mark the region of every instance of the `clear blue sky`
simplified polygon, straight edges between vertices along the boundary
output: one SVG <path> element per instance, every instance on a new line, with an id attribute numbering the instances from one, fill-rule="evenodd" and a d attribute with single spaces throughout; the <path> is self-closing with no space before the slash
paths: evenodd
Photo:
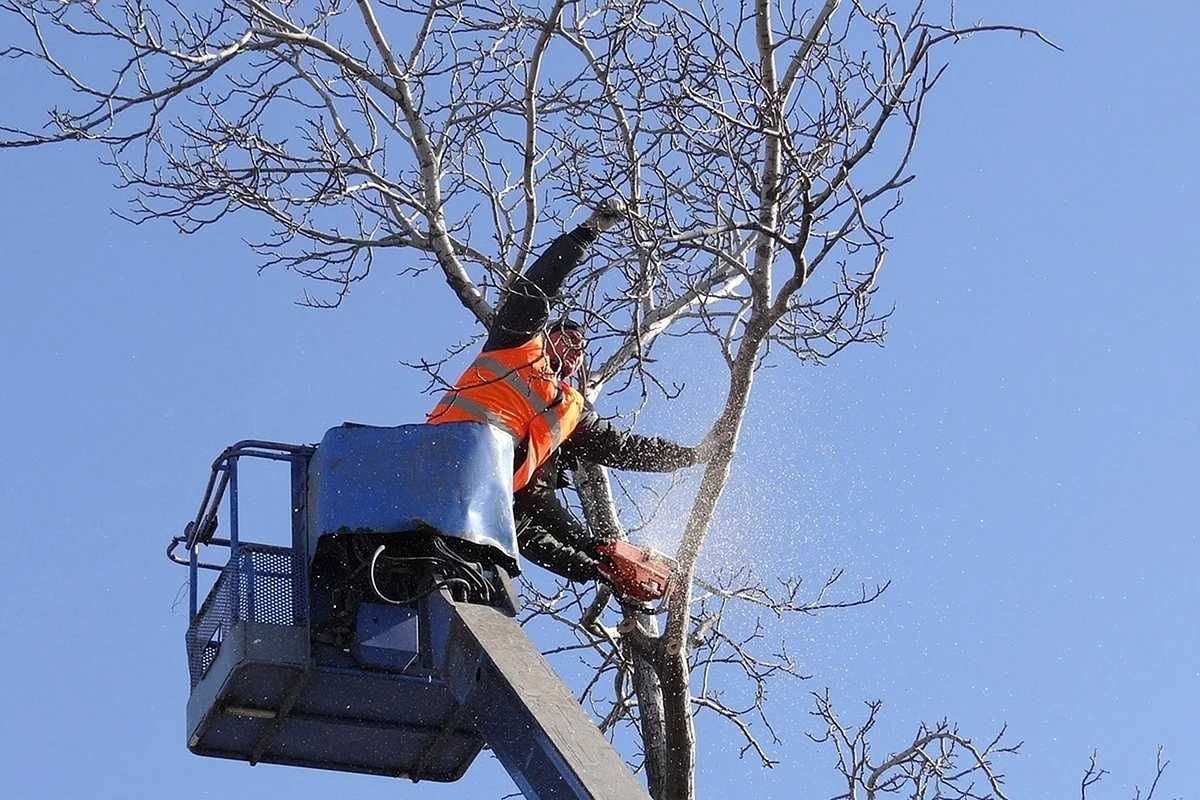
<path id="1" fill-rule="evenodd" d="M 720 529 L 722 559 L 762 558 L 773 569 L 814 577 L 843 564 L 854 579 L 895 581 L 882 602 L 856 614 L 787 623 L 786 633 L 812 680 L 776 694 L 784 764 L 769 773 L 736 758 L 734 739 L 704 727 L 700 780 L 704 796 L 822 797 L 830 785 L 830 753 L 806 743 L 808 691 L 828 687 L 851 718 L 866 698 L 887 701 L 876 752 L 899 746 L 917 722 L 949 715 L 982 739 L 1003 721 L 1026 745 L 1006 767 L 1012 797 L 1076 797 L 1079 775 L 1093 747 L 1113 774 L 1095 797 L 1123 797 L 1151 775 L 1156 743 L 1173 759 L 1166 788 L 1179 795 L 1199 764 L 1195 723 L 1200 704 L 1200 635 L 1195 615 L 1195 575 L 1200 559 L 1195 499 L 1200 373 L 1195 319 L 1200 308 L 1196 76 L 1200 71 L 1189 3 L 960 2 L 960 14 L 1036 24 L 1066 48 L 1065 53 L 999 36 L 964 45 L 929 109 L 914 184 L 899 215 L 881 299 L 898 306 L 887 348 L 849 351 L 830 369 L 777 368 L 762 380 Z M 436 277 L 401 282 L 385 267 L 332 314 L 298 308 L 299 279 L 278 271 L 258 276 L 234 226 L 183 239 L 165 226 L 132 228 L 107 213 L 121 202 L 93 149 L 0 152 L 0 213 L 7 301 L 0 317 L 0 397 L 6 454 L 0 461 L 0 508 L 7 542 L 0 592 L 0 793 L 7 797 L 190 798 L 263 796 L 381 798 L 497 797 L 511 788 L 495 761 L 483 756 L 463 783 L 450 787 L 197 759 L 184 749 L 186 602 L 174 604 L 185 574 L 163 559 L 163 545 L 193 511 L 212 456 L 243 436 L 310 442 L 344 418 L 389 425 L 418 420 L 428 402 L 400 360 L 438 351 L 466 325 L 465 315 L 431 318 L 424 308 L 446 308 Z M 694 440 L 701 423 L 650 414 L 641 427 Z M 6 103 L 37 101 L 42 85 L 8 71 Z M 286 512 L 277 507 L 254 519 L 283 523 Z"/>

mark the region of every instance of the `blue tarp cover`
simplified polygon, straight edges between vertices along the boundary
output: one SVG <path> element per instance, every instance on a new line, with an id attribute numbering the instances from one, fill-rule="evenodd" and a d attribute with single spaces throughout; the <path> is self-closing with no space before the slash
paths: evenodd
<path id="1" fill-rule="evenodd" d="M 444 535 L 495 548 L 513 568 L 517 565 L 518 553 L 512 507 L 513 445 L 510 436 L 484 423 L 460 422 L 438 425 L 417 424 L 394 427 L 377 427 L 348 423 L 328 430 L 310 461 L 308 491 L 309 552 L 314 554 L 319 536 L 340 532 L 402 533 L 429 527 Z"/>

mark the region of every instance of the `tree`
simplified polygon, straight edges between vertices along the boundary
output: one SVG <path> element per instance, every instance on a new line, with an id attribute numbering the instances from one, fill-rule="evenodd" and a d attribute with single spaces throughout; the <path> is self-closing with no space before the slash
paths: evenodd
<path id="1" fill-rule="evenodd" d="M 1080 781 L 1080 794 L 1081 800 L 1088 800 L 1089 792 L 1094 786 L 1102 781 L 1105 776 L 1109 774 L 1107 770 L 1099 766 L 1097 753 L 1093 751 Z M 1153 800 L 1162 777 L 1170 762 L 1164 759 L 1163 749 L 1161 745 L 1157 749 L 1155 761 L 1155 772 L 1143 798 L 1143 791 L 1141 786 L 1135 785 L 1132 800 Z"/>
<path id="2" fill-rule="evenodd" d="M 531 591 L 531 613 L 563 621 L 577 646 L 596 653 L 595 672 L 585 696 L 610 672 L 615 686 L 603 706 L 602 727 L 637 720 L 648 783 L 655 798 L 694 798 L 695 712 L 703 709 L 730 721 L 748 751 L 770 766 L 767 687 L 776 677 L 800 674 L 785 648 L 768 646 L 762 625 L 737 628 L 726 611 L 740 603 L 778 617 L 862 605 L 879 596 L 886 584 L 835 599 L 840 571 L 810 595 L 797 580 L 770 587 L 745 572 L 704 579 L 696 568 L 730 472 L 757 371 L 767 360 L 786 356 L 821 364 L 852 344 L 882 342 L 889 314 L 872 303 L 891 239 L 888 223 L 908 182 L 924 106 L 945 68 L 942 51 L 976 33 L 1003 32 L 1047 41 L 1036 30 L 1010 25 L 958 24 L 951 4 L 944 21 L 931 21 L 920 1 L 905 13 L 852 0 L 830 0 L 812 8 L 765 0 L 556 0 L 552 2 L 417 0 L 213 0 L 200 12 L 170 0 L 76 3 L 53 0 L 0 0 L 0 9 L 23 23 L 27 36 L 2 54 L 43 66 L 70 95 L 39 124 L 7 123 L 0 131 L 7 149 L 83 140 L 104 145 L 131 203 L 123 216 L 135 223 L 164 220 L 191 234 L 235 214 L 260 217 L 268 233 L 250 245 L 263 265 L 289 268 L 323 288 L 304 302 L 330 308 L 368 276 L 379 254 L 411 257 L 411 275 L 437 269 L 459 303 L 485 328 L 495 303 L 547 236 L 564 228 L 576 208 L 616 191 L 632 209 L 624 235 L 602 243 L 599 263 L 570 286 L 571 303 L 588 321 L 600 346 L 587 377 L 588 397 L 622 403 L 625 414 L 675 397 L 675 365 L 653 358 L 668 337 L 688 336 L 697 354 L 726 368 L 725 403 L 709 434 L 721 446 L 705 469 L 676 555 L 680 570 L 659 630 L 658 617 L 625 607 L 616 626 L 606 590 Z M 827 696 L 815 695 L 813 707 L 846 781 L 846 798 L 907 791 L 919 796 L 1004 796 L 993 757 L 1016 749 L 997 738 L 981 748 L 946 722 L 923 728 L 893 756 L 875 762 L 866 740 L 880 706 L 856 729 L 842 725 Z M 618 529 L 637 509 L 616 501 L 604 471 L 585 468 L 577 478 L 589 522 Z M 728 704 L 708 683 L 714 670 L 729 668 L 748 681 L 748 704 Z M 418 362 L 436 388 L 445 357 Z"/>

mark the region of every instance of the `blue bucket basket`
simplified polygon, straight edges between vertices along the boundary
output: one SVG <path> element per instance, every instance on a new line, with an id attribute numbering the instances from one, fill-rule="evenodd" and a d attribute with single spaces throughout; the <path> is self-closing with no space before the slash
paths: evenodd
<path id="1" fill-rule="evenodd" d="M 516 572 L 517 553 L 511 506 L 511 440 L 485 424 L 459 423 L 438 426 L 415 425 L 392 428 L 346 425 L 331 429 L 317 448 L 247 440 L 228 449 L 217 459 L 197 519 L 171 545 L 171 559 L 189 565 L 191 618 L 186 640 L 191 691 L 187 716 L 187 746 L 198 755 L 442 781 L 458 779 L 484 745 L 446 685 L 434 655 L 449 635 L 449 618 L 425 600 L 402 606 L 363 603 L 358 627 L 371 633 L 353 652 L 312 642 L 309 567 L 321 536 L 347 532 L 403 536 L 427 530 L 467 542 L 509 572 Z M 264 458 L 291 464 L 292 527 L 290 547 L 239 541 L 237 465 L 242 458 Z M 203 544 L 230 549 L 226 564 L 201 564 L 198 553 Z M 217 511 L 228 498 L 229 539 L 215 538 Z M 203 568 L 219 572 L 198 608 L 198 575 Z M 186 560 L 173 554 L 180 544 L 188 547 Z"/>

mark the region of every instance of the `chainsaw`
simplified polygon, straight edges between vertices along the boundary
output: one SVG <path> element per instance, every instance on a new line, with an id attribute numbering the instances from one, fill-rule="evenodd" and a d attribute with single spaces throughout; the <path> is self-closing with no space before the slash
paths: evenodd
<path id="1" fill-rule="evenodd" d="M 624 539 L 615 539 L 595 546 L 600 563 L 600 575 L 619 596 L 643 602 L 659 601 L 669 592 L 677 564 L 669 557 L 650 548 L 638 546 Z"/>

